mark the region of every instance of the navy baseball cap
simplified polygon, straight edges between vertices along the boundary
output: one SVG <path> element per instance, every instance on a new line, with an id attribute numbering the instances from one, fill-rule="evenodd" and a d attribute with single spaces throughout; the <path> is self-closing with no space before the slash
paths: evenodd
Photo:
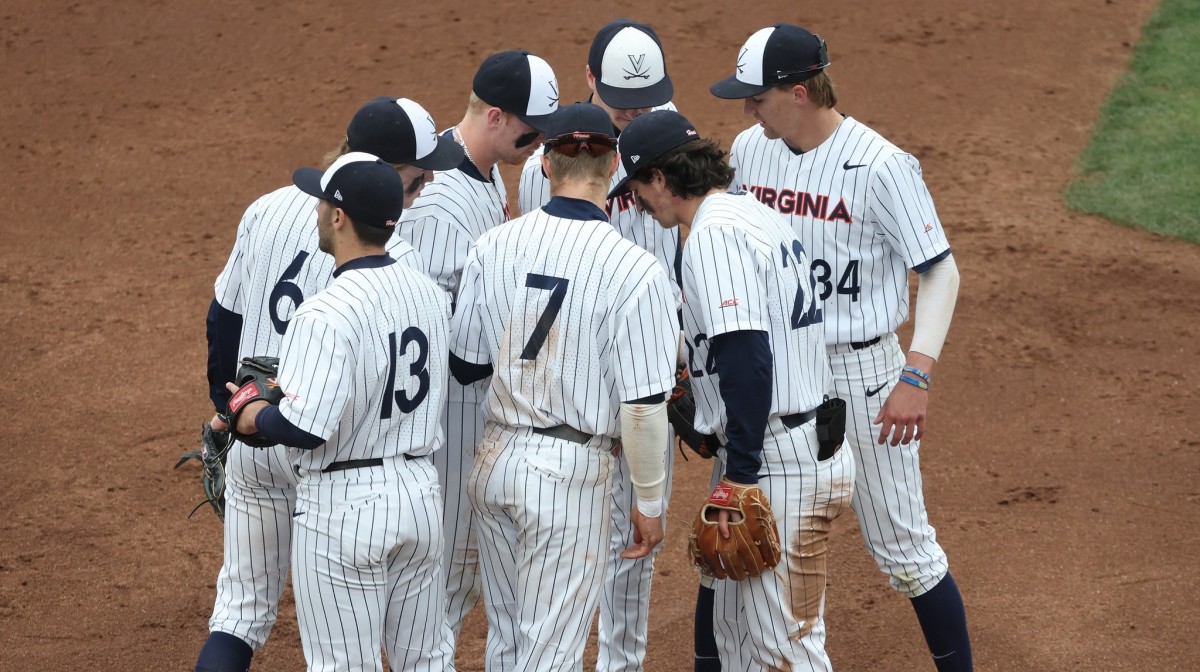
<path id="1" fill-rule="evenodd" d="M 711 93 L 719 98 L 732 99 L 742 99 L 758 95 L 778 85 L 803 82 L 813 77 L 830 64 L 825 43 L 820 37 L 802 28 L 788 24 L 782 23 L 757 31 L 745 43 L 739 52 L 735 74 L 710 86 Z"/>
<path id="2" fill-rule="evenodd" d="M 655 31 L 648 25 L 625 19 L 617 19 L 604 26 L 596 35 L 590 49 L 588 66 L 596 81 L 596 89 L 601 99 L 612 108 L 627 109 L 656 107 L 669 102 L 674 94 L 673 84 L 667 72 L 661 41 Z"/>
<path id="3" fill-rule="evenodd" d="M 439 136 L 431 116 L 421 105 L 409 99 L 383 96 L 374 98 L 358 110 L 352 119 L 346 131 L 347 142 L 351 151 L 373 154 L 392 164 L 409 164 L 428 170 L 447 170 L 457 167 L 462 161 L 464 155 L 462 147 L 451 139 Z"/>
<path id="4" fill-rule="evenodd" d="M 399 173 L 392 164 L 374 155 L 362 152 L 350 152 L 338 158 L 324 173 L 314 168 L 299 168 L 293 174 L 293 183 L 304 192 L 319 199 L 327 201 L 346 212 L 355 222 L 372 227 L 389 229 L 394 227 L 403 210 L 404 198 L 404 185 Z"/>
<path id="5" fill-rule="evenodd" d="M 636 117 L 620 135 L 619 143 L 622 165 L 625 171 L 625 177 L 618 182 L 608 195 L 610 199 L 623 192 L 628 181 L 643 167 L 683 144 L 700 138 L 698 131 L 684 116 L 673 110 L 656 110 Z"/>
<path id="6" fill-rule="evenodd" d="M 550 65 L 543 59 L 523 49 L 496 53 L 486 58 L 479 68 L 473 80 L 472 90 L 477 97 L 488 104 L 515 115 L 525 123 L 537 130 L 542 131 L 546 120 L 558 107 L 559 97 L 557 79 Z"/>
<path id="7" fill-rule="evenodd" d="M 545 125 L 546 144 L 559 137 L 575 134 L 599 135 L 615 139 L 613 125 L 607 113 L 597 105 L 590 103 L 576 103 L 560 108 L 549 117 Z"/>

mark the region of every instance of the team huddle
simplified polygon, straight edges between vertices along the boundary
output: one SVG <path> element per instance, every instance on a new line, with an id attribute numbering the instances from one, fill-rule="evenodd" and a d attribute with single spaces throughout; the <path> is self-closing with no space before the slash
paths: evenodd
<path id="1" fill-rule="evenodd" d="M 453 670 L 460 626 L 481 600 L 487 617 L 487 670 L 580 670 L 591 625 L 598 621 L 598 671 L 658 669 L 646 656 L 651 583 L 665 528 L 676 442 L 713 457 L 712 491 L 686 535 L 699 573 L 695 619 L 695 670 L 829 670 L 824 617 L 829 534 L 836 517 L 853 507 L 866 546 L 894 589 L 910 599 L 937 670 L 970 670 L 973 664 L 963 602 L 925 509 L 918 456 L 932 375 L 953 315 L 960 276 L 917 160 L 863 124 L 837 111 L 825 42 L 803 28 L 781 23 L 755 32 L 736 52 L 735 73 L 709 88 L 718 99 L 739 100 L 755 122 L 725 152 L 676 110 L 662 42 L 648 25 L 619 19 L 598 30 L 587 57 L 588 100 L 563 106 L 555 73 L 545 60 L 523 49 L 492 54 L 478 67 L 462 120 L 442 132 L 419 102 L 380 96 L 360 107 L 322 170 L 301 167 L 290 185 L 259 198 L 245 212 L 208 313 L 208 378 L 215 412 L 204 433 L 205 490 L 224 523 L 224 557 L 198 672 L 245 672 L 271 632 L 289 570 L 308 670 Z M 909 269 L 919 276 L 912 346 L 904 351 L 894 331 L 909 318 Z M 522 166 L 516 217 L 497 167 L 500 163 Z"/>

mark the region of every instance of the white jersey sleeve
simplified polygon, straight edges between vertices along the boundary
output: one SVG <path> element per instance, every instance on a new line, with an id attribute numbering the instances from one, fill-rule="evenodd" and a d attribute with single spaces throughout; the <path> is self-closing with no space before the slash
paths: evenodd
<path id="1" fill-rule="evenodd" d="M 675 301 L 665 273 L 653 274 L 626 304 L 617 308 L 616 327 L 610 358 L 610 369 L 615 372 L 617 394 L 621 402 L 628 402 L 661 392 L 664 385 L 674 386 L 674 372 L 670 365 L 666 367 L 655 365 L 675 360 L 677 353 L 677 326 L 675 320 L 663 318 L 675 312 Z"/>
<path id="2" fill-rule="evenodd" d="M 770 326 L 766 303 L 768 292 L 756 249 L 750 246 L 744 233 L 733 223 L 714 223 L 691 235 L 685 247 L 683 263 L 688 276 L 694 283 L 688 296 L 689 306 L 704 328 L 704 332 L 709 338 L 736 331 L 767 331 Z"/>
<path id="3" fill-rule="evenodd" d="M 322 438 L 329 438 L 338 427 L 350 397 L 352 387 L 344 382 L 352 379 L 355 364 L 355 350 L 347 334 L 340 333 L 335 319 L 317 310 L 305 310 L 298 313 L 287 330 L 280 355 L 279 384 L 288 394 L 280 403 L 280 410 L 284 418 L 303 431 Z"/>
<path id="4" fill-rule="evenodd" d="M 244 268 L 246 249 L 249 244 L 250 232 L 260 215 L 262 199 L 260 198 L 249 206 L 239 222 L 234 245 L 225 266 L 217 278 L 214 285 L 215 297 L 221 307 L 240 315 L 243 311 L 243 296 L 245 277 Z"/>
<path id="5" fill-rule="evenodd" d="M 386 248 L 388 255 L 397 261 L 416 271 L 423 273 L 426 271 L 421 257 L 417 251 L 409 242 L 399 235 L 393 235 Z"/>
<path id="6" fill-rule="evenodd" d="M 885 232 L 896 254 L 904 258 L 910 268 L 944 255 L 949 246 L 930 193 L 922 177 L 919 163 L 916 158 L 908 154 L 897 153 L 886 158 L 874 170 L 870 187 L 871 197 L 868 219 Z"/>
<path id="7" fill-rule="evenodd" d="M 478 257 L 478 249 L 473 247 L 469 254 L 463 273 L 458 303 L 451 322 L 451 338 L 450 351 L 458 357 L 472 364 L 491 364 L 491 356 L 484 340 L 482 325 L 486 312 L 481 262 Z"/>
<path id="8" fill-rule="evenodd" d="M 518 199 L 518 205 L 522 214 L 527 214 L 545 204 L 551 197 L 549 180 L 543 172 L 541 160 L 544 153 L 544 147 L 539 147 L 525 163 L 522 170 L 519 186 Z"/>

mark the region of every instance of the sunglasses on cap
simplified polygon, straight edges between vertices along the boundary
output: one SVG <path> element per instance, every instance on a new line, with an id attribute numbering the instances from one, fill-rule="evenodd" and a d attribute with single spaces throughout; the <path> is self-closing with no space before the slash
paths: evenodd
<path id="1" fill-rule="evenodd" d="M 812 65 L 802 69 L 793 71 L 777 71 L 776 78 L 780 81 L 822 70 L 829 65 L 826 43 L 820 36 L 813 34 L 819 43 L 818 63 Z"/>
<path id="2" fill-rule="evenodd" d="M 617 139 L 602 134 L 581 132 L 562 135 L 547 141 L 545 147 L 547 151 L 556 151 L 570 158 L 576 157 L 582 151 L 586 151 L 591 157 L 599 157 L 605 154 L 616 150 Z"/>

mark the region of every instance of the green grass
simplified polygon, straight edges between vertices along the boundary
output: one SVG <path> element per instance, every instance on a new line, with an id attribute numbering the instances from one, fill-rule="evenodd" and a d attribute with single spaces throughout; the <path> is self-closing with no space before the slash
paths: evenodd
<path id="1" fill-rule="evenodd" d="M 1166 235 L 1200 243 L 1200 3 L 1196 0 L 1164 0 L 1146 23 L 1140 43 L 1136 47 L 1130 67 L 1103 107 L 1091 143 L 1078 160 L 1077 175 L 1067 188 L 1066 199 L 1071 208 Z"/>

